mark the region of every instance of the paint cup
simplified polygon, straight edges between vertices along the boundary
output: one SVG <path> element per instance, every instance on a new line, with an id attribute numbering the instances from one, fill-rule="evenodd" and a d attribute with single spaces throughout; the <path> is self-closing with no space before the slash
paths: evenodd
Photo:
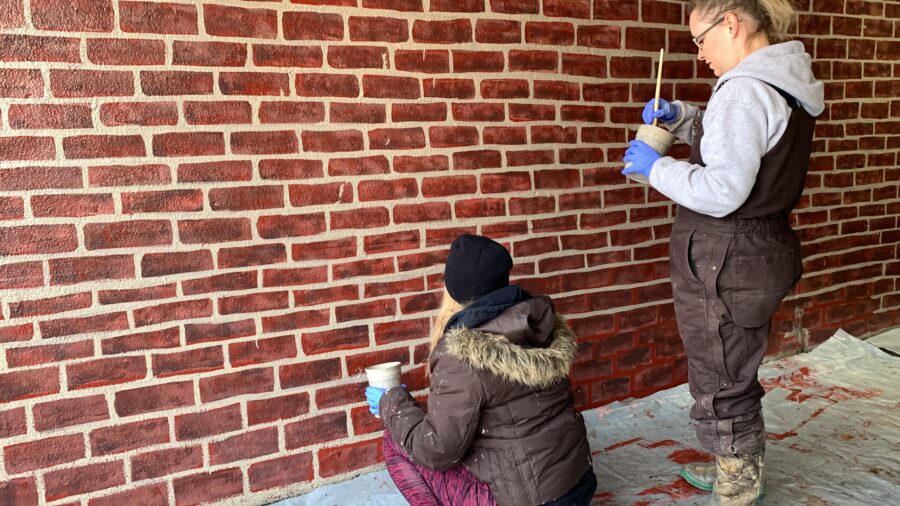
<path id="1" fill-rule="evenodd" d="M 674 142 L 675 138 L 668 130 L 648 124 L 639 125 L 635 138 L 644 142 L 662 156 L 666 155 Z M 641 173 L 632 173 L 625 176 L 628 178 L 641 184 L 649 184 L 649 179 Z M 633 163 L 627 163 L 624 168 L 630 167 Z"/>
<path id="2" fill-rule="evenodd" d="M 400 385 L 401 378 L 400 373 L 401 373 L 400 362 L 396 361 L 373 365 L 365 369 L 369 385 L 378 388 L 389 389 Z M 376 418 L 381 417 L 375 414 Z"/>

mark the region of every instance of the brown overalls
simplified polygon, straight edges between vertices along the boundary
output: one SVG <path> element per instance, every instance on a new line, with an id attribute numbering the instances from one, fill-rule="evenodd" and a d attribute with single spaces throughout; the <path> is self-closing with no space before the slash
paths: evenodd
<path id="1" fill-rule="evenodd" d="M 800 198 L 807 173 L 815 121 L 793 98 L 776 88 L 791 106 L 792 112 L 785 132 L 777 144 L 763 156 L 755 185 L 745 203 L 733 213 L 723 218 L 716 218 L 679 206 L 670 240 L 670 264 L 677 323 L 688 357 L 690 391 L 695 401 L 689 415 L 698 422 L 697 435 L 702 447 L 715 454 L 724 455 L 755 453 L 763 450 L 765 444 L 761 400 L 765 392 L 757 380 L 757 372 L 766 351 L 772 316 L 802 273 L 800 243 L 788 223 L 788 216 Z M 700 154 L 700 142 L 703 135 L 702 114 L 694 118 L 691 163 L 705 165 Z"/>

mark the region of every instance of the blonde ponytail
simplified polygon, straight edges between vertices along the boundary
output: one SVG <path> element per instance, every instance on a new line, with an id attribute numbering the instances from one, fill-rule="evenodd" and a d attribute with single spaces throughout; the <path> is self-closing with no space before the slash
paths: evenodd
<path id="1" fill-rule="evenodd" d="M 757 30 L 765 32 L 770 42 L 779 42 L 788 39 L 791 28 L 796 18 L 796 12 L 790 0 L 691 0 L 688 8 L 690 12 L 696 9 L 709 18 L 718 18 L 722 14 L 730 11 L 737 12 L 753 20 L 757 25 Z"/>

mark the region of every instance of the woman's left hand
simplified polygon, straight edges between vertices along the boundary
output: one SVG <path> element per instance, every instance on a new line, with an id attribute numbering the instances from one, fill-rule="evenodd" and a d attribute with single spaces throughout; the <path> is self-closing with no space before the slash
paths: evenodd
<path id="1" fill-rule="evenodd" d="M 627 163 L 632 163 L 632 165 L 622 170 L 622 174 L 625 175 L 635 173 L 639 173 L 649 178 L 653 163 L 662 157 L 657 152 L 644 142 L 639 140 L 634 140 L 630 142 L 630 147 L 627 149 L 623 160 Z"/>

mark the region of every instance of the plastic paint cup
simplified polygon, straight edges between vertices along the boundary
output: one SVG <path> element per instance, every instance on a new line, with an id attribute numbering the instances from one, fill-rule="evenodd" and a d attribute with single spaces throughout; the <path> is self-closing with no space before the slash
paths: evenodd
<path id="1" fill-rule="evenodd" d="M 383 363 L 371 366 L 365 369 L 369 385 L 374 387 L 388 389 L 401 385 L 401 371 L 400 362 L 391 362 Z M 376 415 L 377 419 L 381 417 Z"/>
<path id="2" fill-rule="evenodd" d="M 669 131 L 662 128 L 651 125 L 643 124 L 638 127 L 635 139 L 643 141 L 662 156 L 666 155 L 674 142 L 675 138 Z M 640 173 L 632 173 L 625 176 L 634 181 L 644 184 L 649 184 L 649 179 Z M 626 168 L 632 165 L 632 162 L 625 165 Z"/>

